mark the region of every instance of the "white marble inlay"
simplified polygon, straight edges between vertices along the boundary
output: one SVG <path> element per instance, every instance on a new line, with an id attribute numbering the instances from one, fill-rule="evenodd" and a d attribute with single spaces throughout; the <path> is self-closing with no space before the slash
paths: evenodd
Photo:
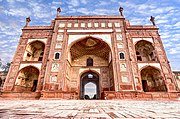
<path id="1" fill-rule="evenodd" d="M 115 27 L 120 27 L 120 23 L 117 22 L 113 23 L 115 24 Z"/>
<path id="2" fill-rule="evenodd" d="M 98 27 L 98 23 L 94 23 L 94 27 Z"/>
<path id="3" fill-rule="evenodd" d="M 101 27 L 105 27 L 105 23 L 101 23 Z"/>
<path id="4" fill-rule="evenodd" d="M 121 29 L 119 28 L 115 30 L 117 31 L 115 32 L 121 32 Z"/>
<path id="5" fill-rule="evenodd" d="M 88 23 L 88 27 L 92 27 L 92 24 L 90 23 Z"/>
<path id="6" fill-rule="evenodd" d="M 57 76 L 50 76 L 50 82 L 57 82 Z"/>
<path id="7" fill-rule="evenodd" d="M 75 22 L 74 27 L 78 27 L 78 23 L 76 23 Z"/>
<path id="8" fill-rule="evenodd" d="M 108 23 L 108 27 L 112 27 L 112 23 Z"/>
<path id="9" fill-rule="evenodd" d="M 59 64 L 55 63 L 54 64 L 53 62 L 51 71 L 54 72 L 58 72 L 59 66 Z"/>
<path id="10" fill-rule="evenodd" d="M 62 43 L 57 43 L 55 47 L 56 48 L 62 48 Z"/>
<path id="11" fill-rule="evenodd" d="M 85 27 L 85 23 L 81 23 L 81 27 Z"/>
<path id="12" fill-rule="evenodd" d="M 60 27 L 62 28 L 65 27 L 65 23 L 60 23 L 59 26 Z"/>
<path id="13" fill-rule="evenodd" d="M 120 64 L 120 71 L 126 71 L 126 67 L 127 68 L 125 63 L 121 63 L 123 64 Z"/>
<path id="14" fill-rule="evenodd" d="M 128 77 L 124 76 L 122 76 L 122 82 L 126 83 L 130 82 L 129 81 Z"/>
<path id="15" fill-rule="evenodd" d="M 117 43 L 118 48 L 123 48 L 123 43 Z"/>
<path id="16" fill-rule="evenodd" d="M 96 30 L 67 30 L 67 32 L 80 32 L 78 33 L 85 32 L 113 32 L 113 30 L 111 29 L 98 29 Z"/>
<path id="17" fill-rule="evenodd" d="M 62 41 L 63 40 L 63 36 L 64 35 L 60 34 L 58 35 L 57 36 L 57 41 Z"/>
<path id="18" fill-rule="evenodd" d="M 116 36 L 117 40 L 122 40 L 122 34 L 121 33 L 117 33 Z"/>
<path id="19" fill-rule="evenodd" d="M 72 27 L 72 23 L 68 23 L 67 27 Z"/>

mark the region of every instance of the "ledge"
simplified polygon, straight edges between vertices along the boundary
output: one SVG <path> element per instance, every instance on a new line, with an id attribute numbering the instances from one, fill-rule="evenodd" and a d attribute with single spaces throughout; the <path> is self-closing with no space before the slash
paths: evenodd
<path id="1" fill-rule="evenodd" d="M 59 16 L 54 19 L 57 20 L 68 20 L 66 19 L 71 20 L 75 20 L 80 19 L 78 20 L 89 19 L 126 19 L 124 17 L 120 16 L 109 16 L 103 15 L 101 16 Z"/>
<path id="2" fill-rule="evenodd" d="M 51 26 L 26 26 L 21 30 L 53 30 L 53 27 Z"/>
<path id="3" fill-rule="evenodd" d="M 129 25 L 131 26 L 127 26 L 126 29 L 129 30 L 145 30 L 143 29 L 148 30 L 156 30 L 160 29 L 156 26 L 150 25 L 144 25 L 146 26 L 140 25 Z"/>

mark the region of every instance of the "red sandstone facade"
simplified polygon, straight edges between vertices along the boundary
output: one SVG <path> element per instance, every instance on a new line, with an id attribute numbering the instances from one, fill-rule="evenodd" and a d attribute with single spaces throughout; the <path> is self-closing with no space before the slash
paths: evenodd
<path id="1" fill-rule="evenodd" d="M 51 98 L 64 99 L 84 99 L 85 97 L 84 91 L 85 91 L 84 87 L 87 83 L 91 82 L 96 85 L 96 94 L 95 99 L 178 99 L 178 94 L 174 84 L 174 80 L 170 66 L 157 28 L 155 25 L 141 26 L 136 26 L 132 25 L 125 19 L 122 14 L 119 16 L 60 16 L 57 13 L 57 17 L 52 21 L 50 26 L 28 26 L 29 19 L 27 19 L 27 24 L 22 30 L 22 34 L 8 74 L 3 89 L 3 97 L 18 98 L 47 99 Z"/>

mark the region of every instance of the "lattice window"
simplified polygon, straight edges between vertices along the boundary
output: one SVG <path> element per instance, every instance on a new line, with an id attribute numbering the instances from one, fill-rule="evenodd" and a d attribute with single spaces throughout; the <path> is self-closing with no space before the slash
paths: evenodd
<path id="1" fill-rule="evenodd" d="M 55 59 L 60 59 L 60 53 L 55 53 Z"/>
<path id="2" fill-rule="evenodd" d="M 87 66 L 93 66 L 93 59 L 89 57 L 87 60 Z"/>
<path id="3" fill-rule="evenodd" d="M 124 53 L 120 52 L 122 53 L 119 53 L 119 58 L 121 59 L 125 59 Z"/>

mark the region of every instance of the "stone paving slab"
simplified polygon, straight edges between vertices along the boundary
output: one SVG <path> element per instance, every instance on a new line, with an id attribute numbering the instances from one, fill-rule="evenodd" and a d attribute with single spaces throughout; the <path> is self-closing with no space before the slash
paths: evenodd
<path id="1" fill-rule="evenodd" d="M 161 118 L 168 119 L 180 119 L 180 101 L 147 101 L 119 100 L 5 100 L 1 99 L 0 102 L 0 118 L 5 119 L 123 119 L 127 118 L 132 119 L 163 119 Z"/>

